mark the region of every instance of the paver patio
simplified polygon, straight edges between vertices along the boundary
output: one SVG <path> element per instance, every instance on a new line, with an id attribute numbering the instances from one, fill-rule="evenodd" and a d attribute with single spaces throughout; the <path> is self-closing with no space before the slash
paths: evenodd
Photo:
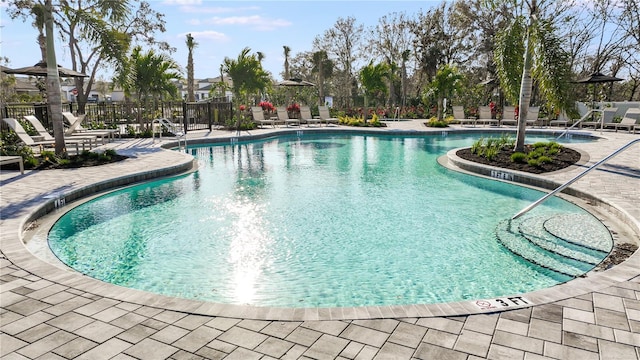
<path id="1" fill-rule="evenodd" d="M 159 144 L 148 139 L 113 142 L 109 145 L 133 157 L 121 163 L 75 170 L 27 171 L 22 175 L 17 171 L 1 173 L 0 260 L 0 358 L 5 359 L 164 359 L 528 359 L 640 359 L 640 254 L 636 254 L 620 265 L 590 277 L 526 295 L 539 305 L 494 313 L 482 313 L 465 303 L 397 307 L 289 310 L 235 307 L 169 298 L 105 284 L 44 262 L 29 252 L 21 241 L 22 229 L 43 205 L 53 210 L 53 202 L 62 193 L 84 195 L 106 187 L 109 180 L 117 176 L 124 183 L 129 176 L 138 181 L 189 169 L 192 161 L 190 155 L 160 149 Z M 636 145 L 572 186 L 602 201 L 636 233 L 631 235 L 637 243 L 640 226 L 640 145 Z M 588 154 L 591 164 L 638 136 L 604 131 L 601 141 L 570 145 Z M 389 128 L 379 130 L 426 131 L 419 121 L 389 122 Z M 566 181 L 580 171 L 576 169 L 544 176 L 556 182 Z M 214 131 L 188 135 L 192 137 L 222 138 L 234 133 Z M 251 132 L 257 134 L 284 130 L 264 129 Z M 304 132 L 325 130 L 301 128 Z"/>

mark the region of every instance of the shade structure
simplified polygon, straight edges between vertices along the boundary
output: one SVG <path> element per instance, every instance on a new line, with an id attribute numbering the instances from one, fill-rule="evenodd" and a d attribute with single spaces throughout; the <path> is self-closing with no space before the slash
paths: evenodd
<path id="1" fill-rule="evenodd" d="M 47 76 L 47 63 L 42 61 L 32 66 L 25 67 L 13 69 L 3 68 L 1 71 L 7 74 L 25 75 L 38 76 Z M 58 66 L 59 77 L 88 77 L 88 75 L 78 72 L 74 70 L 65 68 L 59 65 Z"/>
<path id="2" fill-rule="evenodd" d="M 587 76 L 578 80 L 574 83 L 589 84 L 598 84 L 616 82 L 624 80 L 624 79 L 612 76 L 605 75 L 598 71 L 597 71 Z M 593 89 L 592 102 L 592 110 L 595 106 L 596 98 L 596 88 L 595 85 Z M 602 131 L 604 123 L 604 118 L 602 118 L 600 126 L 600 130 Z M 592 122 L 593 120 L 593 114 L 592 116 Z"/>
<path id="3" fill-rule="evenodd" d="M 298 78 L 290 78 L 292 79 L 284 80 L 276 85 L 281 86 L 289 86 L 293 87 L 300 86 L 315 86 L 315 84 Z"/>
<path id="4" fill-rule="evenodd" d="M 579 83 L 592 84 L 596 83 L 600 83 L 615 82 L 624 80 L 624 79 L 612 76 L 602 74 L 601 72 L 595 72 L 587 76 L 576 81 L 574 82 Z"/>

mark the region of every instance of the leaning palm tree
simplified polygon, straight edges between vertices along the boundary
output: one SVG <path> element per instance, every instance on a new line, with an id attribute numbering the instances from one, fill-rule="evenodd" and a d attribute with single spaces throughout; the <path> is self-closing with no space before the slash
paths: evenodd
<path id="1" fill-rule="evenodd" d="M 195 102 L 195 91 L 194 70 L 193 53 L 193 49 L 197 47 L 198 43 L 194 40 L 193 36 L 189 33 L 186 37 L 186 43 L 188 50 L 187 76 L 187 82 L 188 102 Z"/>
<path id="2" fill-rule="evenodd" d="M 534 77 L 542 95 L 548 103 L 557 109 L 571 112 L 574 104 L 570 88 L 572 74 L 569 61 L 569 56 L 562 46 L 562 41 L 556 33 L 556 29 L 551 21 L 540 18 L 539 6 L 537 0 L 530 0 L 519 4 L 528 6 L 529 16 L 526 20 L 524 16 L 515 16 L 511 23 L 496 36 L 494 59 L 496 63 L 498 76 L 506 97 L 512 102 L 519 105 L 519 117 L 515 151 L 524 151 L 526 124 Z M 551 2 L 542 0 L 541 4 Z"/>

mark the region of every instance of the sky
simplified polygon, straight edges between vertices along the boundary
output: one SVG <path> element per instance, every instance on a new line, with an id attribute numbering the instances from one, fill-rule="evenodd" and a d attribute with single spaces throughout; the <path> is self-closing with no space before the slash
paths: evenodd
<path id="1" fill-rule="evenodd" d="M 394 13 L 416 14 L 438 5 L 442 1 L 391 1 L 371 0 L 339 1 L 335 0 L 315 1 L 304 0 L 290 1 L 248 1 L 178 0 L 150 0 L 151 7 L 156 11 L 165 14 L 166 32 L 157 34 L 157 39 L 167 42 L 177 50 L 170 56 L 186 70 L 188 51 L 185 43 L 187 34 L 191 33 L 198 45 L 194 52 L 194 72 L 197 79 L 219 76 L 219 69 L 225 57 L 236 58 L 245 47 L 250 47 L 252 54 L 259 51 L 266 55 L 262 65 L 276 80 L 280 80 L 284 62 L 283 45 L 290 46 L 292 56 L 300 52 L 311 51 L 314 38 L 320 36 L 334 25 L 339 18 L 353 17 L 367 29 L 376 25 L 382 16 Z M 40 60 L 40 52 L 36 41 L 37 31 L 29 21 L 23 23 L 21 19 L 12 20 L 8 15 L 5 2 L 0 2 L 0 56 L 9 58 L 9 68 L 15 68 L 33 65 Z M 71 68 L 71 62 L 68 50 L 57 38 L 56 53 L 59 65 Z M 103 71 L 100 76 L 110 81 L 111 71 Z"/>

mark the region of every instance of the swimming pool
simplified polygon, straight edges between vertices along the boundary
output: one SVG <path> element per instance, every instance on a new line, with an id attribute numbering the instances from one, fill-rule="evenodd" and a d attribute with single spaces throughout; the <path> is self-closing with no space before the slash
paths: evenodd
<path id="1" fill-rule="evenodd" d="M 60 218 L 49 234 L 50 248 L 61 260 L 78 271 L 115 284 L 168 295 L 225 303 L 291 307 L 322 307 L 433 303 L 483 298 L 531 291 L 566 281 L 572 277 L 540 267 L 515 256 L 496 239 L 496 228 L 501 221 L 540 196 L 539 192 L 517 186 L 452 172 L 437 165 L 436 158 L 450 149 L 470 145 L 478 135 L 420 136 L 307 136 L 281 137 L 249 143 L 195 147 L 189 150 L 198 158 L 200 170 L 190 175 L 135 186 L 105 195 L 75 208 Z M 527 216 L 553 218 L 555 214 L 573 214 L 589 219 L 585 211 L 556 197 Z"/>

